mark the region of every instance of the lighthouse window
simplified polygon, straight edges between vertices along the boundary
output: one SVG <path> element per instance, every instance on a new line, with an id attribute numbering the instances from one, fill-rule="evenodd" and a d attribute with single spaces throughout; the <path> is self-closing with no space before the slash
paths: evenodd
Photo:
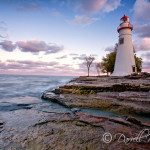
<path id="1" fill-rule="evenodd" d="M 119 40 L 119 44 L 123 44 L 124 43 L 124 39 L 122 38 L 120 39 Z"/>
<path id="2" fill-rule="evenodd" d="M 127 18 L 124 18 L 123 21 L 126 22 L 127 22 Z"/>

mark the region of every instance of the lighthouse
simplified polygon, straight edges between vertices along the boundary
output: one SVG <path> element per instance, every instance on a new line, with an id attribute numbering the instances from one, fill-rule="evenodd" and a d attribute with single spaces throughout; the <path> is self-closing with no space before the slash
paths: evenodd
<path id="1" fill-rule="evenodd" d="M 120 18 L 121 22 L 117 30 L 119 34 L 119 37 L 117 50 L 115 64 L 114 71 L 111 76 L 125 76 L 130 75 L 134 73 L 136 73 L 136 68 L 134 56 L 134 51 L 132 41 L 132 37 L 131 33 L 133 29 L 133 25 L 131 25 L 129 21 L 129 17 L 127 17 L 124 13 L 124 15 L 121 19 Z"/>

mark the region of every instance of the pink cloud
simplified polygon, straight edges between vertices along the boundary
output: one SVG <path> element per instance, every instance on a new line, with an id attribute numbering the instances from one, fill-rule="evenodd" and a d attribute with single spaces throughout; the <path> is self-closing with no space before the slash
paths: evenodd
<path id="1" fill-rule="evenodd" d="M 4 21 L 0 21 L 0 38 L 4 39 L 8 37 L 7 29 L 7 25 Z"/>
<path id="2" fill-rule="evenodd" d="M 150 72 L 150 61 L 146 61 L 148 62 L 144 62 L 142 66 L 142 71 L 145 72 Z"/>
<path id="3" fill-rule="evenodd" d="M 109 52 L 113 52 L 114 50 L 114 46 L 109 46 L 105 48 L 105 51 Z"/>
<path id="4" fill-rule="evenodd" d="M 98 18 L 100 17 L 94 17 L 94 15 L 99 15 L 99 13 L 108 12 L 112 11 L 119 7 L 120 5 L 121 0 L 112 0 L 114 1 L 110 0 L 77 0 L 75 1 L 69 0 L 69 6 L 73 9 L 74 9 L 75 13 L 76 11 L 77 13 L 74 18 L 74 19 L 67 21 L 68 22 L 71 24 L 81 25 L 82 26 L 90 24 L 100 19 Z"/>
<path id="5" fill-rule="evenodd" d="M 33 40 L 29 40 L 27 41 L 20 41 L 16 42 L 16 43 L 20 50 L 24 52 L 39 53 L 41 51 L 43 51 L 47 54 L 52 53 L 56 53 L 63 50 L 64 48 L 63 46 L 59 46 L 55 44 L 50 43 L 48 44 L 43 41 Z"/>
<path id="6" fill-rule="evenodd" d="M 5 62 L 1 62 L 0 60 L 0 73 L 5 74 L 16 74 L 33 75 L 58 75 L 62 76 L 65 75 L 75 76 L 86 74 L 81 70 L 76 69 L 71 66 L 73 65 L 67 64 L 60 64 L 57 62 L 48 62 L 36 61 L 26 60 L 22 61 L 12 60 L 8 60 Z"/>
<path id="7" fill-rule="evenodd" d="M 85 15 L 76 15 L 74 19 L 69 21 L 67 21 L 71 24 L 75 25 L 79 25 L 84 26 L 92 23 L 97 20 L 99 19 L 97 18 L 92 17 Z"/>
<path id="8" fill-rule="evenodd" d="M 133 8 L 133 15 L 134 25 L 135 23 L 134 28 L 134 32 L 140 37 L 150 37 L 150 14 L 149 16 L 150 12 L 150 1 L 146 0 L 136 0 L 136 1 Z"/>
<path id="9" fill-rule="evenodd" d="M 13 44 L 12 41 L 5 40 L 5 41 L 0 42 L 0 46 L 1 46 L 3 50 L 11 52 L 12 51 L 16 48 L 16 44 Z"/>
<path id="10" fill-rule="evenodd" d="M 16 49 L 17 46 L 22 52 L 30 52 L 34 54 L 38 54 L 40 52 L 45 52 L 45 54 L 56 53 L 57 53 L 64 50 L 64 46 L 60 46 L 53 43 L 47 43 L 43 41 L 35 40 L 21 41 L 17 41 L 14 45 L 12 41 L 5 40 L 5 41 L 0 42 L 0 45 L 3 50 L 11 52 L 12 51 Z"/>
<path id="11" fill-rule="evenodd" d="M 74 1 L 73 3 L 75 7 L 76 10 L 81 12 L 84 13 L 89 14 L 93 14 L 99 12 L 101 10 L 105 12 L 109 12 L 115 10 L 120 4 L 121 0 L 112 0 L 114 1 L 110 0 L 77 0 L 76 3 Z"/>
<path id="12" fill-rule="evenodd" d="M 22 61 L 12 60 L 8 60 L 5 62 L 1 62 L 0 60 L 0 73 L 5 74 L 14 74 L 31 75 L 54 75 L 63 76 L 65 75 L 70 76 L 74 76 L 87 75 L 87 70 L 86 65 L 82 63 L 78 65 L 78 69 L 73 67 L 71 64 L 60 64 L 57 62 L 48 62 L 36 61 L 26 60 Z M 96 68 L 95 70 L 94 63 L 92 67 L 91 65 L 90 74 L 91 75 L 97 75 L 96 72 Z"/>
<path id="13" fill-rule="evenodd" d="M 86 13 L 94 13 L 98 11 L 103 8 L 106 3 L 106 0 L 93 0 L 95 1 L 87 0 L 78 0 L 77 10 L 79 10 Z"/>
<path id="14" fill-rule="evenodd" d="M 145 20 L 149 21 L 150 19 L 150 14 L 149 16 L 150 12 L 150 1 L 146 0 L 136 0 L 136 1 L 133 8 L 134 18 L 136 21 L 140 22 L 142 20 L 143 21 L 147 21 Z"/>
<path id="15" fill-rule="evenodd" d="M 144 39 L 140 39 L 133 42 L 133 44 L 136 52 L 137 51 L 149 51 L 150 49 L 150 38 L 142 38 Z"/>

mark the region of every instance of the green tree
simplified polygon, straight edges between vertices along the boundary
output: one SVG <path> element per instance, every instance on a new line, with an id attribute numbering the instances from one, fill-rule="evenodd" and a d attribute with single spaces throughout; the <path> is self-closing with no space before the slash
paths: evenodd
<path id="1" fill-rule="evenodd" d="M 142 70 L 142 61 L 143 63 L 142 58 L 137 57 L 136 54 L 134 56 L 137 69 L 137 72 L 141 72 Z"/>
<path id="2" fill-rule="evenodd" d="M 103 57 L 102 60 L 102 72 L 107 73 L 108 76 L 108 73 L 112 73 L 114 70 L 115 61 L 116 57 L 116 51 L 115 51 L 113 52 L 112 52 L 106 55 L 106 57 Z M 134 58 L 135 56 L 135 61 L 137 69 L 137 72 L 141 72 L 142 68 L 142 58 L 137 57 L 135 53 Z"/>
<path id="3" fill-rule="evenodd" d="M 111 74 L 114 70 L 114 67 L 116 55 L 116 51 L 115 51 L 113 52 L 112 52 L 106 55 L 107 56 L 102 58 L 102 64 L 101 62 L 102 68 L 102 72 L 107 73 L 108 76 L 109 71 Z"/>

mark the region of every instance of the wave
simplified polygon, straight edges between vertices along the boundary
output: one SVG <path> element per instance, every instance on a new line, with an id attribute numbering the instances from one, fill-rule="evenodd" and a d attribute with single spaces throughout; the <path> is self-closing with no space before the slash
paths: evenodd
<path id="1" fill-rule="evenodd" d="M 40 97 L 42 92 L 46 91 L 47 90 L 53 90 L 53 89 L 58 87 L 67 83 L 72 79 L 75 77 L 67 76 L 34 76 L 10 75 L 0 75 L 0 97 L 3 98 L 15 97 L 24 96 L 31 96 Z"/>

